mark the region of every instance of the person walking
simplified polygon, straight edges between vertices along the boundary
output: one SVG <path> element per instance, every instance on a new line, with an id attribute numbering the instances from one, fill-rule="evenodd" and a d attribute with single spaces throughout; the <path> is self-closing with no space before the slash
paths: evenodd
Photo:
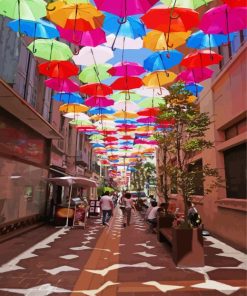
<path id="1" fill-rule="evenodd" d="M 136 210 L 133 199 L 131 198 L 131 194 L 127 192 L 128 193 L 125 193 L 123 200 L 123 202 L 125 206 L 125 210 L 123 212 L 124 218 L 124 222 L 123 226 L 125 227 L 130 225 L 131 215 L 131 211 L 132 209 Z"/>
<path id="2" fill-rule="evenodd" d="M 109 191 L 106 191 L 102 197 L 101 196 L 100 203 L 100 207 L 102 211 L 102 224 L 105 225 L 109 226 L 108 222 L 113 214 L 113 211 L 114 207 L 112 199 L 109 195 Z"/>

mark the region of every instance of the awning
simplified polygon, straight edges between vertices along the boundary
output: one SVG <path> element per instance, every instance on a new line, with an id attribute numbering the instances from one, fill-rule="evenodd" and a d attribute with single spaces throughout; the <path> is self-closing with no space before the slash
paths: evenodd
<path id="1" fill-rule="evenodd" d="M 23 100 L 19 94 L 18 94 L 1 79 L 0 80 L 0 107 L 1 107 L 16 117 L 27 125 L 34 130 L 43 136 L 48 139 L 61 139 L 64 137 L 60 133 L 55 130 L 41 115 L 24 100 Z"/>
<path id="2" fill-rule="evenodd" d="M 49 177 L 48 182 L 53 183 L 60 186 L 71 186 L 71 185 L 79 187 L 80 186 L 86 188 L 93 187 L 97 187 L 97 181 L 82 177 L 65 176 L 63 177 L 58 177 L 50 178 Z"/>

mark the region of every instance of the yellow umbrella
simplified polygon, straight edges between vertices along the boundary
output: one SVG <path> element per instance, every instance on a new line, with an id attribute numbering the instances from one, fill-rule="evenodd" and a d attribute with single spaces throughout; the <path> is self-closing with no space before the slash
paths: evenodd
<path id="1" fill-rule="evenodd" d="M 91 119 L 96 121 L 105 120 L 114 120 L 115 118 L 115 117 L 111 115 L 107 115 L 103 114 L 101 115 L 95 114 L 97 115 L 94 115 L 90 117 Z"/>
<path id="2" fill-rule="evenodd" d="M 174 81 L 177 76 L 175 73 L 168 71 L 156 71 L 144 76 L 143 81 L 144 85 L 148 87 L 152 87 L 154 88 L 163 86 Z"/>
<path id="3" fill-rule="evenodd" d="M 59 107 L 59 111 L 61 112 L 72 113 L 77 113 L 84 112 L 88 111 L 89 108 L 87 106 L 80 104 L 64 104 Z"/>
<path id="4" fill-rule="evenodd" d="M 67 4 L 63 1 L 57 1 L 49 4 L 47 10 L 47 18 L 57 25 L 66 29 L 81 31 L 86 31 L 102 27 L 105 17 L 96 7 L 89 3 L 71 4 Z"/>
<path id="5" fill-rule="evenodd" d="M 166 41 L 166 37 L 165 33 L 155 30 L 154 30 L 150 32 L 143 38 L 143 47 L 147 48 L 153 51 L 160 50 L 167 50 L 169 49 Z M 191 31 L 186 31 L 188 32 L 170 32 L 169 37 L 169 43 L 173 45 L 172 47 L 173 49 L 178 47 L 185 43 L 186 39 L 191 35 Z"/>
<path id="6" fill-rule="evenodd" d="M 123 111 L 119 111 L 117 112 L 113 115 L 117 118 L 124 118 L 133 119 L 138 117 L 139 116 L 135 113 L 127 112 Z"/>
<path id="7" fill-rule="evenodd" d="M 136 131 L 139 132 L 147 132 L 155 130 L 155 127 L 151 126 L 140 126 L 142 127 L 137 127 Z"/>

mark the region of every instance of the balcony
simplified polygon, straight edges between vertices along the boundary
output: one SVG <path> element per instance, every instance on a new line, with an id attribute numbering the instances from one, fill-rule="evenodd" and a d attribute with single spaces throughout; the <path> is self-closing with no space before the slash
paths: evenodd
<path id="1" fill-rule="evenodd" d="M 76 160 L 76 165 L 81 165 L 85 167 L 88 167 L 89 165 L 88 157 L 87 156 L 84 152 L 85 151 L 77 151 Z"/>

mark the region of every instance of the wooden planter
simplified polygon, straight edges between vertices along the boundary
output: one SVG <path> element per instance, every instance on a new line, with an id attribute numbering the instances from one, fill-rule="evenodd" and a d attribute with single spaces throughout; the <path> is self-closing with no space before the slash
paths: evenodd
<path id="1" fill-rule="evenodd" d="M 201 228 L 185 229 L 173 228 L 172 239 L 172 253 L 173 259 L 176 265 L 180 267 L 201 267 L 205 265 L 204 258 L 204 252 L 203 241 L 202 230 Z"/>
<path id="2" fill-rule="evenodd" d="M 164 228 L 171 228 L 173 224 L 174 218 L 174 216 L 167 214 L 169 215 L 158 215 L 157 224 L 157 238 L 159 242 L 161 242 L 163 241 L 161 233 L 160 233 L 159 229 Z"/>

